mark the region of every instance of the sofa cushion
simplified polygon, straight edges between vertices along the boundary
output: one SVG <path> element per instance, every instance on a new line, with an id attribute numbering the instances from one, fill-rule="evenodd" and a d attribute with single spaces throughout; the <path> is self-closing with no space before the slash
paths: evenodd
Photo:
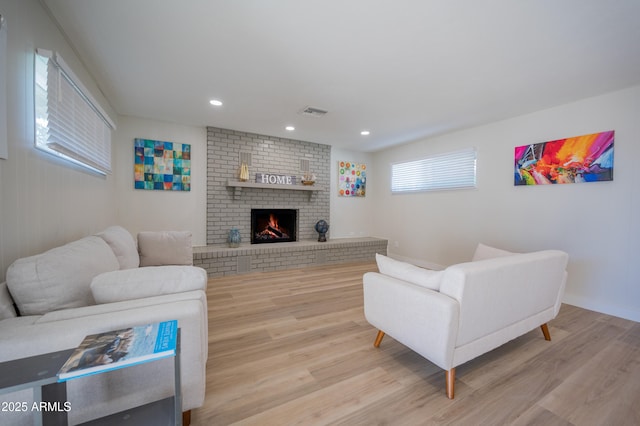
<path id="1" fill-rule="evenodd" d="M 429 289 L 438 291 L 440 287 L 440 281 L 444 271 L 436 271 L 424 269 L 409 263 L 396 260 L 380 254 L 376 254 L 376 260 L 380 273 L 386 275 L 418 285 Z"/>
<path id="2" fill-rule="evenodd" d="M 109 246 L 102 238 L 95 236 L 89 236 L 43 253 L 33 256 L 16 260 L 7 270 L 7 284 L 20 313 L 24 315 L 33 315 L 42 314 L 55 310 L 89 305 L 94 303 L 90 287 L 91 281 L 95 276 L 104 272 L 118 270 L 119 266 L 118 260 Z"/>
<path id="3" fill-rule="evenodd" d="M 512 252 L 492 247 L 479 243 L 475 251 L 473 256 L 472 261 L 476 261 L 489 259 L 501 257 L 509 256 L 517 254 Z"/>
<path id="4" fill-rule="evenodd" d="M 4 283 L 0 283 L 0 320 L 16 317 L 16 312 L 13 305 L 13 300 L 9 292 L 5 281 Z"/>
<path id="5" fill-rule="evenodd" d="M 163 231 L 161 232 L 140 232 L 138 235 L 138 246 L 140 257 L 140 266 L 182 265 L 193 265 L 193 250 L 191 242 L 191 232 L 187 231 Z"/>
<path id="6" fill-rule="evenodd" d="M 96 235 L 101 237 L 110 247 L 114 253 L 120 265 L 120 269 L 124 269 L 137 268 L 140 263 L 140 259 L 134 238 L 126 229 L 120 226 L 111 226 L 100 233 Z"/>
<path id="7" fill-rule="evenodd" d="M 206 290 L 207 282 L 207 272 L 202 268 L 190 266 L 169 265 L 167 266 L 145 267 L 135 269 L 123 270 L 104 273 L 95 277 L 91 284 L 91 290 L 96 303 L 101 304 L 183 292 L 195 290 Z"/>

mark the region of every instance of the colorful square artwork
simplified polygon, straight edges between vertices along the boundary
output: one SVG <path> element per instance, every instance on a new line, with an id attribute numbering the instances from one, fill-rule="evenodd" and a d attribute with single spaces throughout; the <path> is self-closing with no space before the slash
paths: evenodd
<path id="1" fill-rule="evenodd" d="M 364 197 L 366 194 L 366 165 L 361 163 L 356 163 L 344 161 L 338 161 L 338 195 L 344 197 Z"/>
<path id="2" fill-rule="evenodd" d="M 191 155 L 191 148 L 189 144 L 184 144 L 136 138 L 134 142 L 134 189 L 177 191 L 190 191 Z"/>
<path id="3" fill-rule="evenodd" d="M 614 138 L 614 131 L 603 132 L 516 147 L 514 155 L 514 185 L 535 185 L 592 182 L 613 180 Z"/>

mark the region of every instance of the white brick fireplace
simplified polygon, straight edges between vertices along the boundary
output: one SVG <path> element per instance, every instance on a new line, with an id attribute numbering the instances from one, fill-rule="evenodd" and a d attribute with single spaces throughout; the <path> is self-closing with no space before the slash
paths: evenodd
<path id="1" fill-rule="evenodd" d="M 328 241 L 320 244 L 314 225 L 320 218 L 330 222 L 330 168 L 331 148 L 327 145 L 210 127 L 207 132 L 207 246 L 194 248 L 194 264 L 205 268 L 211 277 L 249 272 L 274 270 L 300 267 L 318 264 L 373 260 L 376 252 L 386 254 L 387 240 L 374 238 L 340 239 L 332 240 L 328 231 Z M 251 209 L 295 210 L 297 214 L 296 240 L 267 244 L 251 244 Z M 271 175 L 300 177 L 302 173 L 301 166 L 317 177 L 314 187 L 303 190 L 292 190 L 282 178 L 271 187 L 265 182 L 255 182 L 256 173 L 265 173 Z M 242 237 L 242 245 L 237 248 L 228 248 L 226 242 L 231 227 L 237 227 Z M 241 161 L 250 159 L 249 180 L 246 184 L 236 185 Z"/>
<path id="2" fill-rule="evenodd" d="M 329 221 L 330 146 L 307 142 L 210 127 L 207 130 L 207 245 L 219 245 L 225 243 L 229 230 L 234 226 L 238 228 L 245 242 L 250 242 L 251 218 L 251 209 L 298 209 L 298 240 L 317 239 L 317 234 L 313 228 L 316 222 L 321 219 Z M 229 179 L 237 179 L 240 162 L 240 155 L 251 154 L 250 181 L 255 181 L 256 173 L 301 176 L 300 164 L 302 159 L 308 161 L 310 172 L 316 175 L 316 186 L 326 188 L 322 191 L 300 191 L 281 189 L 255 188 L 243 188 L 240 193 L 228 185 Z"/>

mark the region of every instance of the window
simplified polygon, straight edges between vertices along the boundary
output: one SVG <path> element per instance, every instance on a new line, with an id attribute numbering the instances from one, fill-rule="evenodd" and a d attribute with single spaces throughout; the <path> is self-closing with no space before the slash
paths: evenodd
<path id="1" fill-rule="evenodd" d="M 111 172 L 111 130 L 116 128 L 113 122 L 84 87 L 59 54 L 38 49 L 35 58 L 35 107 L 36 147 L 40 149 L 68 160 L 101 174 L 105 175 Z"/>
<path id="2" fill-rule="evenodd" d="M 433 156 L 418 160 L 392 164 L 391 181 L 391 191 L 395 193 L 476 188 L 476 150 L 472 148 L 464 150 Z"/>

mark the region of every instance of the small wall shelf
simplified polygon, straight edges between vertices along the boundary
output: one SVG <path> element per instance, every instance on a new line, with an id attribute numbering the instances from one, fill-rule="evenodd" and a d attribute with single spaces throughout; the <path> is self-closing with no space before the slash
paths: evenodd
<path id="1" fill-rule="evenodd" d="M 273 189 L 307 191 L 310 199 L 314 192 L 323 191 L 326 189 L 322 186 L 318 185 L 294 185 L 272 184 L 267 184 L 252 182 L 246 182 L 229 179 L 226 186 L 234 189 L 234 199 L 237 199 L 241 194 L 243 188 Z"/>

